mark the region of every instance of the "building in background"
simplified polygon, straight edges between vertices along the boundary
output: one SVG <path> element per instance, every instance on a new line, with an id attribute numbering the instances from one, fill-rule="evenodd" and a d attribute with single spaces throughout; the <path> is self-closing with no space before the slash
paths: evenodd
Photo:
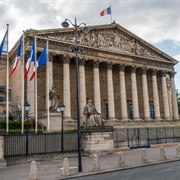
<path id="1" fill-rule="evenodd" d="M 142 39 L 116 23 L 108 25 L 91 26 L 89 34 L 84 34 L 81 28 L 78 29 L 78 45 L 84 50 L 78 53 L 79 60 L 80 108 L 81 119 L 83 116 L 83 109 L 86 104 L 88 99 L 92 99 L 97 111 L 102 114 L 103 119 L 112 120 L 130 120 L 134 121 L 143 120 L 179 119 L 174 80 L 174 66 L 178 61 L 174 59 Z M 65 108 L 64 117 L 68 120 L 72 119 L 76 120 L 77 115 L 76 104 L 76 76 L 75 53 L 70 51 L 70 46 L 74 44 L 75 37 L 74 28 L 62 28 L 58 29 L 38 30 L 32 29 L 25 31 L 25 38 L 24 45 L 25 53 L 24 58 L 26 63 L 29 54 L 35 37 L 37 38 L 37 57 L 38 57 L 47 41 L 49 42 L 48 53 L 49 51 L 48 66 L 40 66 L 37 71 L 38 117 L 44 116 L 47 112 L 48 106 L 48 98 L 47 94 L 53 84 L 57 93 L 60 97 L 60 102 L 64 102 Z M 10 93 L 11 102 L 17 104 L 21 102 L 22 70 L 22 58 L 16 70 L 10 79 L 10 85 L 11 89 Z M 28 81 L 34 67 L 31 65 L 30 73 L 25 81 L 25 97 L 31 105 L 30 111 L 30 115 L 33 116 L 35 111 L 34 102 L 34 89 L 35 85 L 34 81 Z M 6 67 L 6 58 L 4 55 L 0 65 L 1 75 L 0 80 L 0 84 L 6 84 Z M 10 71 L 12 68 L 18 46 L 18 41 L 9 53 L 10 59 Z M 47 86 L 47 73 L 49 78 L 49 83 Z"/>

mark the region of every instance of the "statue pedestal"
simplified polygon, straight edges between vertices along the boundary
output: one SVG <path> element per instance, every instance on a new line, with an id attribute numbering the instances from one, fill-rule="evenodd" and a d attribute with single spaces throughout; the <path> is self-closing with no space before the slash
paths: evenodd
<path id="1" fill-rule="evenodd" d="M 106 154 L 113 153 L 114 148 L 114 144 L 113 131 L 114 131 L 113 127 L 109 126 L 105 126 L 103 127 L 94 127 L 88 128 L 84 130 L 81 131 L 82 135 L 82 140 L 83 154 L 88 156 L 95 153 L 100 154 Z"/>
<path id="2" fill-rule="evenodd" d="M 62 120 L 61 113 L 50 113 L 49 115 L 50 117 L 49 116 L 50 121 L 49 119 L 50 123 L 50 127 L 49 131 L 52 132 L 59 131 L 57 132 L 61 131 L 62 125 Z M 47 114 L 45 114 L 45 116 L 43 118 L 39 119 L 46 127 L 47 129 L 47 123 L 48 125 L 47 118 Z"/>

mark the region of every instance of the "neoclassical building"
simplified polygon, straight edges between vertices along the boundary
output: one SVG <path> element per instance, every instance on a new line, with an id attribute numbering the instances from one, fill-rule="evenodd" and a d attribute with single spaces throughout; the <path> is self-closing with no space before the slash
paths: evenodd
<path id="1" fill-rule="evenodd" d="M 144 120 L 179 119 L 174 78 L 174 66 L 178 61 L 174 59 L 142 39 L 116 23 L 108 25 L 91 26 L 88 34 L 83 33 L 82 28 L 78 28 L 78 46 L 84 49 L 78 52 L 79 64 L 79 81 L 80 103 L 80 114 L 83 119 L 83 109 L 86 104 L 88 99 L 92 99 L 97 111 L 101 113 L 103 118 L 109 120 Z M 39 67 L 37 73 L 37 87 L 38 117 L 44 116 L 48 108 L 48 94 L 53 84 L 60 97 L 59 102 L 63 102 L 65 106 L 64 118 L 69 119 L 77 119 L 76 94 L 76 72 L 75 53 L 71 51 L 69 47 L 74 44 L 75 38 L 75 32 L 74 28 L 61 28 L 59 29 L 37 30 L 30 29 L 25 31 L 24 51 L 25 53 L 23 64 L 22 59 L 15 72 L 10 79 L 10 94 L 12 102 L 21 102 L 22 86 L 21 80 L 23 79 L 22 70 L 23 66 L 26 62 L 35 37 L 37 40 L 37 58 L 48 40 L 48 56 L 47 65 Z M 35 85 L 34 81 L 29 81 L 30 73 L 29 76 L 25 81 L 25 97 L 31 105 L 30 114 L 34 115 L 35 111 L 34 102 L 34 91 Z M 12 69 L 18 46 L 18 41 L 10 52 L 10 70 Z M 30 70 L 32 73 L 33 65 Z M 46 82 L 49 77 L 49 83 Z"/>

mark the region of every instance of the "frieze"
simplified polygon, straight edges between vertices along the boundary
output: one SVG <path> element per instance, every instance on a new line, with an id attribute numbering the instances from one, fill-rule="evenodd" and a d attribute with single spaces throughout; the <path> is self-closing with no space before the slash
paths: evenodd
<path id="1" fill-rule="evenodd" d="M 103 31 L 93 30 L 87 34 L 86 34 L 82 32 L 78 32 L 78 44 L 84 45 L 97 48 L 101 48 L 108 49 L 119 52 L 141 56 L 155 59 L 164 60 L 168 60 L 162 56 L 158 54 L 154 51 L 137 40 L 129 36 L 130 37 L 125 36 L 122 32 L 112 29 L 108 29 Z M 69 42 L 75 42 L 75 39 L 74 34 L 71 33 L 67 34 L 57 35 L 53 37 L 49 36 L 49 38 L 51 38 Z"/>

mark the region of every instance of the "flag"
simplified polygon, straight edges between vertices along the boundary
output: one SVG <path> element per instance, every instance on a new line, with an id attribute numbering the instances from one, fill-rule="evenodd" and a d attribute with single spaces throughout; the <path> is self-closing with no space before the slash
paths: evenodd
<path id="1" fill-rule="evenodd" d="M 100 15 L 101 16 L 103 16 L 107 14 L 111 14 L 111 6 L 101 12 Z"/>
<path id="2" fill-rule="evenodd" d="M 24 80 L 26 78 L 29 71 L 30 70 L 31 62 L 34 62 L 35 60 L 35 40 L 32 46 L 30 54 L 26 63 L 26 71 L 24 75 Z"/>
<path id="3" fill-rule="evenodd" d="M 9 31 L 6 31 L 6 32 L 0 46 L 0 59 L 1 57 L 2 52 L 7 52 L 7 32 Z"/>
<path id="4" fill-rule="evenodd" d="M 39 57 L 37 63 L 36 61 L 36 66 L 35 66 L 32 74 L 30 78 L 30 81 L 32 81 L 34 77 L 38 67 L 42 65 L 46 65 L 46 45 L 45 45 L 43 50 L 40 56 Z"/>
<path id="5" fill-rule="evenodd" d="M 13 68 L 9 76 L 9 78 L 10 78 L 12 74 L 13 74 L 17 67 L 19 60 L 22 55 L 22 38 L 21 36 L 20 43 L 19 44 L 17 53 L 13 67 Z"/>

